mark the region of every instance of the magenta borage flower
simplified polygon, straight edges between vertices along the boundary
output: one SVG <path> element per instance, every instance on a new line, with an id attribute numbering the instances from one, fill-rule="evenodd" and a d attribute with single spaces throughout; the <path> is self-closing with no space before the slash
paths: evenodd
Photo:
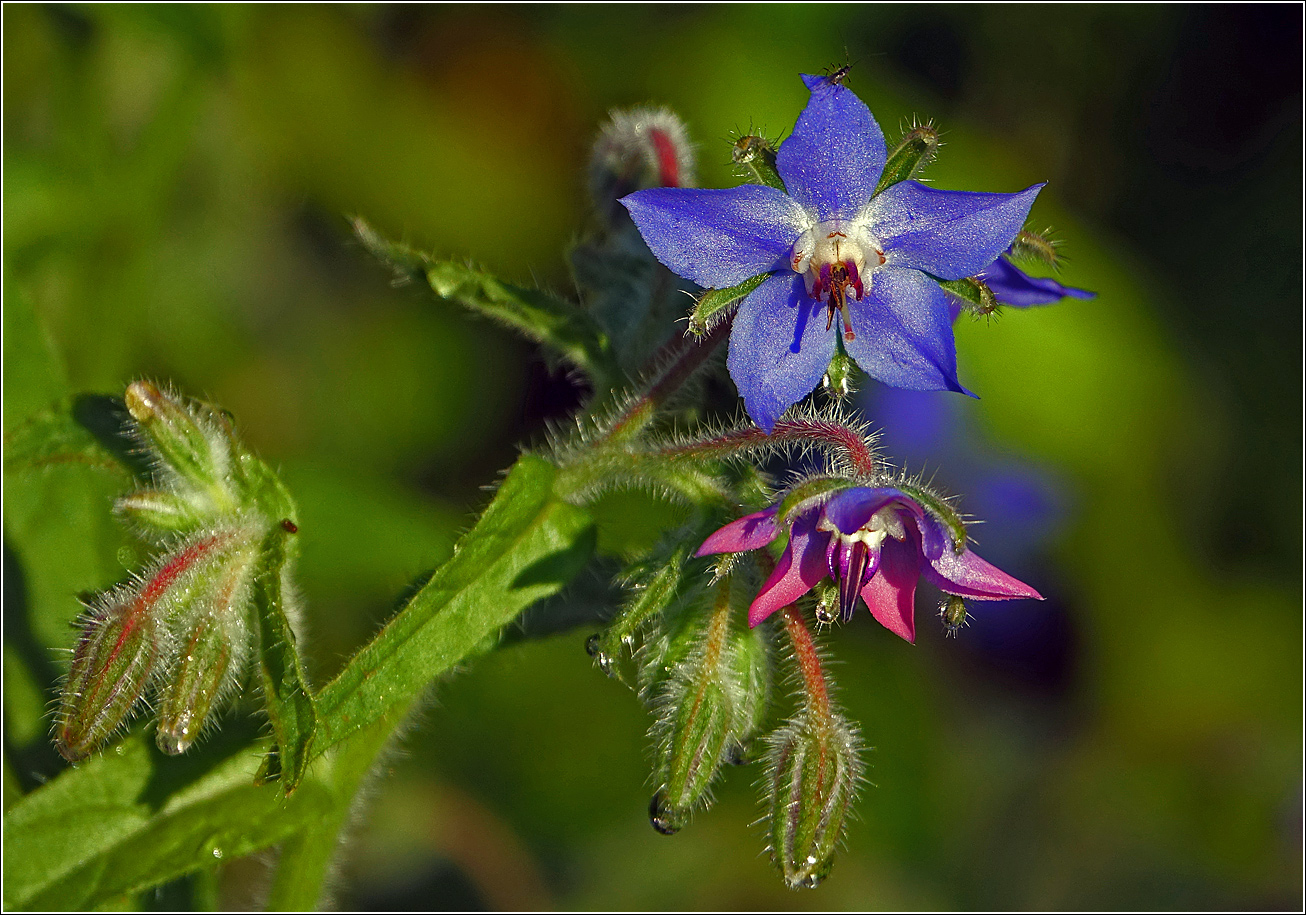
<path id="1" fill-rule="evenodd" d="M 908 179 L 874 194 L 886 163 L 886 139 L 868 108 L 850 89 L 828 77 L 803 75 L 811 96 L 793 131 L 778 150 L 775 167 L 788 192 L 756 184 L 727 189 L 655 188 L 622 199 L 653 253 L 668 269 L 706 288 L 726 288 L 769 274 L 740 304 L 731 335 L 728 366 L 750 416 L 769 433 L 780 415 L 815 387 L 829 367 L 840 331 L 848 354 L 871 376 L 898 388 L 968 392 L 959 384 L 948 300 L 937 281 L 969 278 L 988 266 L 1014 241 L 1042 184 L 1014 194 L 945 191 Z"/>
<path id="2" fill-rule="evenodd" d="M 1030 276 L 1012 264 L 1004 254 L 975 276 L 987 284 L 1000 304 L 1021 308 L 1054 303 L 1065 297 L 1088 299 L 1097 297 L 1095 292 L 1064 285 L 1051 278 Z"/>
<path id="3" fill-rule="evenodd" d="M 697 556 L 760 549 L 776 538 L 785 524 L 789 526 L 789 540 L 778 563 L 749 608 L 749 625 L 754 626 L 785 606 L 796 601 L 829 575 L 838 587 L 840 615 L 850 620 L 860 596 L 878 622 L 904 639 L 914 642 L 914 598 L 916 586 L 922 576 L 946 593 L 981 600 L 1041 598 L 1037 591 L 992 565 L 960 544 L 939 518 L 903 490 L 893 487 L 853 487 L 841 490 L 827 500 L 798 506 L 781 522 L 779 505 L 742 517 L 713 533 L 697 551 Z"/>

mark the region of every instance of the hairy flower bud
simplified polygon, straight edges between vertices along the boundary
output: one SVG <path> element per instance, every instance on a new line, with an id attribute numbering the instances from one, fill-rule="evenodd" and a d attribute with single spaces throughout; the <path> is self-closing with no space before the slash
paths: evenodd
<path id="1" fill-rule="evenodd" d="M 685 187 L 693 185 L 693 153 L 684 125 L 674 113 L 664 107 L 612 111 L 592 149 L 589 178 L 590 193 L 598 211 L 610 223 L 625 214 L 617 200 L 634 191 L 654 187 Z"/>
<path id="2" fill-rule="evenodd" d="M 138 596 L 129 596 L 112 604 L 90 609 L 85 621 L 82 635 L 74 651 L 72 666 L 65 682 L 55 728 L 55 745 L 64 758 L 74 762 L 84 758 L 108 738 L 127 720 L 144 693 L 157 667 L 161 648 L 159 621 L 143 604 Z"/>
<path id="3" fill-rule="evenodd" d="M 950 637 L 955 637 L 960 629 L 968 624 L 968 617 L 967 610 L 964 600 L 959 595 L 945 595 L 946 598 L 940 606 L 940 617 L 943 621 L 946 634 Z"/>
<path id="4" fill-rule="evenodd" d="M 770 738 L 768 796 L 770 852 L 790 889 L 815 888 L 829 873 L 845 819 L 861 777 L 857 730 L 836 711 L 809 703 L 799 714 Z"/>
<path id="5" fill-rule="evenodd" d="M 199 736 L 215 706 L 232 690 L 244 670 L 249 653 L 247 611 L 255 554 L 250 548 L 235 553 L 175 628 L 176 636 L 172 652 L 171 667 L 163 679 L 155 740 L 162 751 L 171 755 L 183 753 Z"/>
<path id="6" fill-rule="evenodd" d="M 208 408 L 193 404 L 146 381 L 135 381 L 127 387 L 124 400 L 144 443 L 155 456 L 158 478 L 177 500 L 184 501 L 189 507 L 180 514 L 204 516 L 234 509 L 238 501 L 230 479 L 233 469 L 232 441 L 224 420 Z"/>
<path id="7" fill-rule="evenodd" d="M 658 741 L 658 777 L 661 785 L 650 806 L 650 820 L 657 830 L 669 835 L 683 826 L 694 809 L 710 804 L 710 788 L 723 764 L 730 761 L 758 727 L 765 710 L 769 686 L 769 668 L 765 644 L 760 634 L 733 624 L 733 618 L 742 618 L 742 603 L 736 609 L 730 579 L 718 583 L 711 615 L 695 613 L 687 631 L 693 634 L 689 640 L 672 640 L 672 648 L 688 643 L 688 652 L 674 663 L 652 700 L 660 717 L 652 730 Z"/>

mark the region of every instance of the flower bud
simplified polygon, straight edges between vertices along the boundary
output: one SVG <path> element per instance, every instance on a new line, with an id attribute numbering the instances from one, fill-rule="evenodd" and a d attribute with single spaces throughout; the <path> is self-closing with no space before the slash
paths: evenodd
<path id="1" fill-rule="evenodd" d="M 941 144 L 938 131 L 930 121 L 923 124 L 915 124 L 903 136 L 899 142 L 888 155 L 884 169 L 875 191 L 876 195 L 896 183 L 916 177 L 933 161 Z"/>
<path id="2" fill-rule="evenodd" d="M 55 741 L 60 754 L 73 763 L 82 759 L 111 736 L 126 720 L 143 695 L 156 669 L 160 653 L 160 628 L 158 619 L 149 612 L 138 595 L 130 595 L 108 606 L 91 609 L 85 621 L 82 635 L 74 652 L 72 666 L 64 683 L 60 709 L 56 720 Z"/>
<path id="3" fill-rule="evenodd" d="M 254 543 L 239 529 L 204 533 L 188 538 L 156 564 L 153 570 L 131 585 L 107 594 L 86 616 L 69 675 L 64 683 L 55 739 L 60 752 L 72 762 L 83 758 L 105 741 L 126 719 L 160 671 L 173 666 L 178 650 L 177 625 L 197 603 L 208 602 L 216 584 L 225 580 L 233 562 L 248 562 L 248 548 L 240 545 Z"/>
<path id="4" fill-rule="evenodd" d="M 617 200 L 635 191 L 655 187 L 685 187 L 693 185 L 693 154 L 684 125 L 674 113 L 665 108 L 637 108 L 627 111 L 613 111 L 595 143 L 591 156 L 589 179 L 590 193 L 598 211 L 610 225 L 625 215 Z"/>
<path id="5" fill-rule="evenodd" d="M 140 490 L 119 498 L 115 504 L 115 510 L 144 529 L 153 532 L 180 532 L 192 530 L 208 521 L 207 505 L 195 503 L 192 492 L 178 493 L 156 490 Z"/>
<path id="6" fill-rule="evenodd" d="M 770 851 L 790 889 L 813 888 L 829 874 L 848 810 L 852 804 L 861 775 L 857 731 L 838 712 L 809 703 L 798 716 L 770 737 L 770 776 L 767 781 Z"/>
<path id="7" fill-rule="evenodd" d="M 943 621 L 946 635 L 950 637 L 955 637 L 960 629 L 968 624 L 968 617 L 967 610 L 964 600 L 959 595 L 947 595 L 940 607 L 940 617 Z"/>
<path id="8" fill-rule="evenodd" d="M 235 503 L 228 486 L 228 476 L 232 461 L 230 436 L 210 410 L 185 403 L 182 399 L 146 381 L 135 381 L 126 388 L 125 402 L 147 445 L 158 453 L 157 469 L 167 483 L 180 483 L 183 490 L 194 490 L 194 508 L 210 511 L 230 509 Z"/>
<path id="9" fill-rule="evenodd" d="M 162 751 L 171 755 L 182 754 L 200 734 L 213 708 L 235 685 L 244 669 L 250 641 L 247 634 L 246 611 L 252 579 L 253 552 L 246 551 L 233 555 L 210 586 L 175 628 L 178 636 L 173 647 L 172 668 L 163 678 L 155 740 Z"/>
<path id="10" fill-rule="evenodd" d="M 762 632 L 731 624 L 736 614 L 730 579 L 717 584 L 715 605 L 710 615 L 695 614 L 689 652 L 675 664 L 655 695 L 654 705 L 660 716 L 652 731 L 658 739 L 659 777 L 661 785 L 650 806 L 650 820 L 657 830 L 669 835 L 684 825 L 692 811 L 710 803 L 710 788 L 722 766 L 738 754 L 740 746 L 751 737 L 764 715 L 769 688 L 769 666 Z"/>

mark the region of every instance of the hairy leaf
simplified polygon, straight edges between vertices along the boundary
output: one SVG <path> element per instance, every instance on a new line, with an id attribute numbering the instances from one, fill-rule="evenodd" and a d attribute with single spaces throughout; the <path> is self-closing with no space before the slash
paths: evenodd
<path id="1" fill-rule="evenodd" d="M 3 902 L 6 909 L 86 909 L 122 903 L 132 893 L 277 843 L 320 818 L 336 801 L 326 784 L 310 778 L 289 801 L 273 786 L 255 787 L 251 781 L 257 758 L 247 743 L 226 744 L 227 753 L 214 763 L 218 744 L 210 742 L 204 755 L 169 758 L 154 750 L 153 742 L 137 734 L 34 791 L 6 813 L 3 828 L 4 881 Z"/>
<path id="2" fill-rule="evenodd" d="M 611 354 L 608 339 L 587 311 L 577 305 L 539 290 L 529 289 L 502 282 L 489 273 L 455 261 L 440 261 L 407 246 L 386 240 L 362 219 L 356 219 L 353 224 L 358 238 L 371 253 L 393 266 L 402 279 L 423 281 L 439 297 L 459 304 L 509 327 L 544 346 L 549 354 L 560 357 L 588 374 L 596 390 L 605 390 L 620 376 Z"/>
<path id="3" fill-rule="evenodd" d="M 585 513 L 553 496 L 554 467 L 541 459 L 526 455 L 520 459 L 475 527 L 461 539 L 452 558 L 441 567 L 401 612 L 318 694 L 319 738 L 315 752 L 320 753 L 387 714 L 393 707 L 410 705 L 433 679 L 463 660 L 531 604 L 560 590 L 583 566 L 593 549 L 593 525 Z"/>

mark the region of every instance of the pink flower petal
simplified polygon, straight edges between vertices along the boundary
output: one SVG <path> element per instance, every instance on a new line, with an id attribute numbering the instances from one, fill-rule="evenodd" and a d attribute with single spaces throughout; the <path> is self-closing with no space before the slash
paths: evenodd
<path id="1" fill-rule="evenodd" d="M 815 514 L 808 518 L 800 518 L 794 522 L 789 543 L 777 565 L 749 609 L 749 626 L 754 627 L 780 609 L 792 603 L 805 594 L 828 573 L 826 549 L 830 534 L 815 530 Z"/>
<path id="2" fill-rule="evenodd" d="M 945 549 L 925 567 L 924 574 L 927 579 L 945 592 L 981 600 L 995 600 L 1025 598 L 1044 599 L 1035 589 L 1004 572 L 969 550 L 959 555 L 950 549 Z"/>
<path id="3" fill-rule="evenodd" d="M 778 533 L 774 520 L 779 506 L 774 506 L 763 511 L 744 516 L 726 525 L 710 535 L 694 555 L 700 557 L 713 554 L 747 551 L 760 548 L 774 540 Z"/>
<path id="4" fill-rule="evenodd" d="M 876 573 L 860 592 L 875 619 L 892 632 L 914 644 L 914 596 L 922 565 L 920 549 L 912 535 L 904 542 L 886 538 L 881 549 L 880 565 Z"/>

